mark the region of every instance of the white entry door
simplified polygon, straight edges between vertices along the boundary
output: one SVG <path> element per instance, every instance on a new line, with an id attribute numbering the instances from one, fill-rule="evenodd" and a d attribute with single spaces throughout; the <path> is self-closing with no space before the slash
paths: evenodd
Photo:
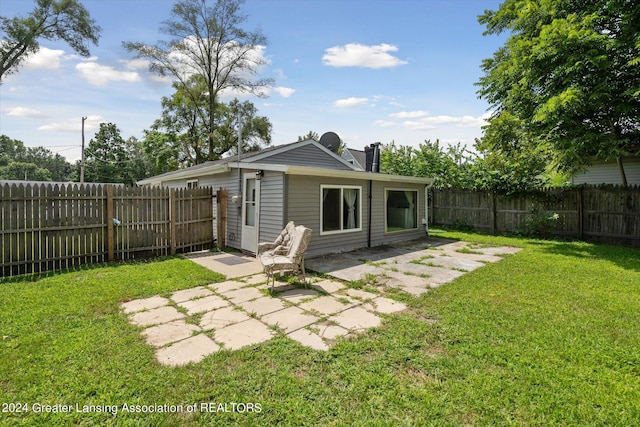
<path id="1" fill-rule="evenodd" d="M 260 188 L 260 180 L 256 179 L 256 173 L 245 173 L 244 176 L 242 214 L 242 226 L 241 249 L 253 253 L 257 252 L 259 228 L 259 210 Z"/>

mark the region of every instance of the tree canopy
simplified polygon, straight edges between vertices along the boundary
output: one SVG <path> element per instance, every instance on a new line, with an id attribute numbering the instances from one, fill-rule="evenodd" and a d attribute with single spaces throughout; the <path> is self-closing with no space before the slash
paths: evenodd
<path id="1" fill-rule="evenodd" d="M 97 45 L 101 29 L 80 2 L 76 0 L 36 0 L 36 5 L 32 12 L 26 17 L 0 17 L 0 31 L 4 34 L 0 42 L 0 83 L 5 76 L 16 72 L 22 62 L 30 55 L 35 53 L 40 49 L 38 39 L 55 40 L 64 40 L 79 54 L 85 57 L 91 56 L 88 46 L 89 42 Z"/>
<path id="2" fill-rule="evenodd" d="M 60 181 L 58 182 L 70 181 L 72 172 L 72 166 L 59 154 L 51 152 L 49 149 L 42 147 L 25 147 L 22 141 L 12 139 L 5 135 L 0 135 L 0 179 L 13 180 Z"/>
<path id="3" fill-rule="evenodd" d="M 138 42 L 124 42 L 124 47 L 138 56 L 151 61 L 150 69 L 161 75 L 172 78 L 182 106 L 193 109 L 191 120 L 198 119 L 200 127 L 191 126 L 191 138 L 206 138 L 207 149 L 193 155 L 196 163 L 208 160 L 215 160 L 226 151 L 224 146 L 225 138 L 219 138 L 217 132 L 217 116 L 221 114 L 219 97 L 222 91 L 236 91 L 262 95 L 262 90 L 272 83 L 272 79 L 257 78 L 266 61 L 261 54 L 261 49 L 267 44 L 267 39 L 259 30 L 247 31 L 240 27 L 248 18 L 239 10 L 243 0 L 216 0 L 212 6 L 205 0 L 180 0 L 173 6 L 171 19 L 162 24 L 160 31 L 171 38 L 151 46 Z M 190 145 L 195 148 L 193 140 Z"/>
<path id="4" fill-rule="evenodd" d="M 144 152 L 143 144 L 135 138 L 123 139 L 117 126 L 112 123 L 101 123 L 98 131 L 90 141 L 85 152 L 85 181 L 90 182 L 135 184 L 136 181 L 152 175 L 153 166 Z"/>
<path id="5" fill-rule="evenodd" d="M 161 118 L 155 121 L 151 128 L 154 136 L 153 141 L 150 140 L 145 149 L 149 155 L 163 157 L 169 152 L 176 154 L 177 166 L 188 166 L 202 163 L 209 160 L 216 160 L 228 153 L 236 152 L 238 143 L 238 127 L 241 126 L 242 152 L 255 151 L 271 143 L 272 124 L 267 117 L 258 115 L 256 107 L 249 101 L 240 102 L 237 98 L 227 104 L 219 102 L 215 104 L 214 124 L 210 133 L 208 111 L 209 107 L 208 96 L 197 97 L 184 94 L 194 90 L 193 86 L 187 87 L 174 83 L 175 93 L 170 97 L 163 97 Z M 197 86 L 197 82 L 202 80 L 194 75 L 190 80 L 191 84 Z M 158 134 L 166 134 L 163 138 L 157 139 Z M 213 145 L 209 142 L 213 139 Z"/>
<path id="6" fill-rule="evenodd" d="M 529 156 L 544 156 L 562 170 L 577 170 L 595 159 L 607 160 L 618 159 L 620 166 L 622 157 L 640 153 L 640 3 L 629 0 L 505 0 L 497 11 L 485 11 L 478 21 L 486 27 L 485 35 L 497 34 L 507 31 L 511 34 L 506 43 L 481 65 L 485 75 L 479 81 L 479 95 L 488 101 L 495 114 L 490 118 L 481 145 L 485 149 L 508 158 L 518 152 L 527 152 Z M 624 180 L 624 168 L 620 169 Z"/>

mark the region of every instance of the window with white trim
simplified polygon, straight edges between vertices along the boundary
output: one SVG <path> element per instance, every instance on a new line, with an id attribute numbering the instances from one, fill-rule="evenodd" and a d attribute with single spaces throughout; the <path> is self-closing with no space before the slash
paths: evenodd
<path id="1" fill-rule="evenodd" d="M 198 179 L 194 179 L 192 180 L 187 180 L 186 183 L 187 188 L 197 188 L 198 186 Z"/>
<path id="2" fill-rule="evenodd" d="M 362 215 L 362 187 L 356 186 L 321 185 L 321 226 L 320 235 L 348 232 L 361 231 L 362 227 L 361 219 Z"/>
<path id="3" fill-rule="evenodd" d="M 391 232 L 418 229 L 417 217 L 418 197 L 418 191 L 406 189 L 385 189 L 385 202 L 386 232 Z"/>

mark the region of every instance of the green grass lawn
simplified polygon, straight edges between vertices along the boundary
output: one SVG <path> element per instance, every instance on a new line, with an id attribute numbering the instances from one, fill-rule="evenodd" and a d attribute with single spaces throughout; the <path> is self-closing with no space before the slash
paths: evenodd
<path id="1" fill-rule="evenodd" d="M 409 306 L 409 310 L 386 317 L 382 325 L 353 339 L 341 341 L 328 352 L 314 351 L 284 337 L 234 352 L 221 351 L 192 366 L 167 368 L 155 362 L 153 350 L 119 310 L 118 303 L 222 280 L 220 276 L 179 257 L 138 264 L 112 265 L 58 274 L 36 280 L 16 279 L 0 283 L 0 397 L 2 425 L 202 425 L 421 425 L 640 425 L 640 250 L 582 243 L 543 241 L 442 232 L 439 236 L 493 245 L 522 246 L 524 251 L 467 274 L 417 298 L 398 292 L 389 293 Z M 260 412 L 201 412 L 201 404 L 228 403 L 259 403 Z M 120 410 L 123 405 L 183 405 L 182 413 L 127 413 Z M 118 405 L 118 414 L 75 412 L 75 405 Z M 33 413 L 40 405 L 72 405 L 72 413 Z M 26 404 L 27 413 L 15 413 L 17 403 Z M 185 411 L 193 403 L 199 406 L 195 413 Z"/>

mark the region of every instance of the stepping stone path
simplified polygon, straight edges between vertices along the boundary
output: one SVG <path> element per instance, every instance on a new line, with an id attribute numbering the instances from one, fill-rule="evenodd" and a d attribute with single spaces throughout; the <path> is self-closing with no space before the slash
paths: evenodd
<path id="1" fill-rule="evenodd" d="M 129 301 L 121 304 L 122 310 L 128 314 L 131 322 L 144 328 L 142 333 L 149 345 L 156 347 L 156 357 L 160 363 L 171 366 L 179 366 L 200 361 L 208 355 L 221 350 L 235 350 L 270 340 L 279 332 L 313 349 L 326 351 L 339 338 L 353 335 L 363 330 L 380 325 L 380 314 L 389 314 L 406 309 L 405 305 L 377 294 L 348 288 L 340 282 L 320 279 L 307 288 L 298 288 L 278 282 L 271 295 L 265 274 L 258 274 L 248 277 L 174 292 L 169 298 L 155 297 Z"/>
<path id="2" fill-rule="evenodd" d="M 520 248 L 502 246 L 496 247 L 460 241 L 453 241 L 445 239 L 431 238 L 424 240 L 399 243 L 383 247 L 366 248 L 350 252 L 311 259 L 306 262 L 307 268 L 346 281 L 353 281 L 374 279 L 376 285 L 399 289 L 414 296 L 418 296 L 428 291 L 489 263 L 500 261 L 505 256 L 520 252 Z"/>
<path id="3" fill-rule="evenodd" d="M 160 363 L 170 366 L 180 366 L 201 361 L 206 356 L 221 350 L 234 350 L 268 341 L 280 333 L 312 349 L 326 351 L 340 338 L 352 336 L 360 332 L 381 325 L 381 315 L 389 315 L 404 310 L 406 306 L 381 294 L 350 288 L 341 281 L 365 280 L 382 292 L 389 287 L 398 289 L 414 296 L 418 296 L 487 263 L 499 261 L 505 255 L 518 252 L 520 248 L 504 247 L 490 247 L 441 239 L 428 239 L 378 248 L 372 248 L 308 260 L 308 269 L 325 273 L 340 280 L 312 278 L 310 288 L 299 288 L 279 282 L 270 294 L 267 276 L 261 273 L 261 264 L 254 258 L 231 254 L 211 254 L 204 252 L 189 254 L 185 257 L 229 277 L 244 277 L 178 291 L 167 298 L 159 296 L 125 302 L 120 305 L 132 323 L 143 328 L 142 333 L 148 344 L 156 348 L 156 357 Z"/>

